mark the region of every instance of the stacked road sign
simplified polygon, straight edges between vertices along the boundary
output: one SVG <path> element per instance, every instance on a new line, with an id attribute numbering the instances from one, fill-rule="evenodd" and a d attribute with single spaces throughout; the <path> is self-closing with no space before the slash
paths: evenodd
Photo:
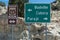
<path id="1" fill-rule="evenodd" d="M 16 5 L 9 5 L 8 8 L 8 24 L 16 24 L 17 18 L 18 14 L 17 16 L 18 12 L 18 6 Z"/>

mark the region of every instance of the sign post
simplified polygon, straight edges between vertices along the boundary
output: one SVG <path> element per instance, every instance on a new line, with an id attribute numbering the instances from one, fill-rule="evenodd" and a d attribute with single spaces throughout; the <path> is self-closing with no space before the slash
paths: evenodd
<path id="1" fill-rule="evenodd" d="M 12 35 L 12 40 L 13 40 L 13 29 L 17 22 L 18 12 L 18 6 L 16 5 L 9 5 L 8 8 L 8 23 L 10 27 L 11 25 Z"/>
<path id="2" fill-rule="evenodd" d="M 35 4 L 30 3 L 26 3 L 24 7 L 25 8 L 24 11 L 25 22 L 33 22 L 31 23 L 36 22 L 34 23 L 38 22 L 42 23 L 46 23 L 46 40 L 47 40 L 47 23 L 51 22 L 50 21 L 50 4 L 39 4 L 35 3 L 37 4 L 33 3 Z"/>

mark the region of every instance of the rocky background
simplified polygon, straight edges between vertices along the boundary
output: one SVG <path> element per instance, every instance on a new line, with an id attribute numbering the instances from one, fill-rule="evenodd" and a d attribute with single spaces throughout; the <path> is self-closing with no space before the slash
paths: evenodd
<path id="1" fill-rule="evenodd" d="M 24 16 L 23 16 L 24 15 L 23 12 L 25 12 L 23 11 L 23 5 L 25 1 L 22 0 L 19 0 L 15 2 L 20 2 L 18 4 L 19 5 L 19 14 L 21 14 L 19 15 L 20 17 L 18 17 L 18 19 L 17 19 L 17 24 L 12 26 L 8 24 L 7 20 L 8 22 L 7 9 L 4 3 L 2 3 L 0 2 L 0 40 L 12 40 L 12 30 L 13 30 L 13 40 L 20 40 L 21 39 L 21 36 L 20 36 L 21 34 L 25 29 L 28 29 L 29 32 L 30 32 L 30 36 L 32 36 L 30 37 L 31 38 L 31 40 L 34 39 L 34 40 L 37 40 L 38 39 L 38 40 L 45 40 L 45 36 L 46 36 L 45 31 L 46 30 L 45 26 L 46 27 L 45 23 L 25 23 L 25 21 L 24 21 Z M 60 30 L 60 0 L 57 1 L 52 3 L 51 5 L 53 6 L 51 7 L 52 9 L 51 9 L 51 23 L 47 23 L 47 35 L 48 35 L 48 40 L 60 40 L 60 31 L 59 31 Z M 11 4 L 11 3 L 8 3 Z M 11 2 L 12 0 L 10 2 Z M 13 0 L 14 1 L 14 0 Z M 14 4 L 14 3 L 13 3 Z M 20 15 L 21 15 L 21 16 Z"/>

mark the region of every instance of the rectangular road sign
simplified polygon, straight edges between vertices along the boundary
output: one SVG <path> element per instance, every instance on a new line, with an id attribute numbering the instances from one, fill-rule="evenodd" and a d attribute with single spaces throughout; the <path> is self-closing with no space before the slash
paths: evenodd
<path id="1" fill-rule="evenodd" d="M 8 8 L 8 17 L 11 18 L 16 18 L 18 15 L 18 6 L 16 5 L 9 5 Z"/>
<path id="2" fill-rule="evenodd" d="M 16 24 L 16 21 L 18 20 L 14 19 L 8 19 L 8 24 Z"/>
<path id="3" fill-rule="evenodd" d="M 25 9 L 24 8 L 24 13 L 25 15 L 24 14 L 25 20 L 25 22 L 50 22 L 50 4 L 36 4 L 26 3 L 24 7 Z"/>

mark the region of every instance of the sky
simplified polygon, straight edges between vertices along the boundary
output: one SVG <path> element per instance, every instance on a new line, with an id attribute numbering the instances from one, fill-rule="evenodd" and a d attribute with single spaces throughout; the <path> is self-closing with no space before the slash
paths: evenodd
<path id="1" fill-rule="evenodd" d="M 1 1 L 5 3 L 7 7 L 8 4 L 8 1 L 10 0 L 0 0 Z"/>
<path id="2" fill-rule="evenodd" d="M 50 3 L 54 1 L 57 1 L 55 0 L 29 0 L 29 3 Z"/>
<path id="3" fill-rule="evenodd" d="M 29 0 L 29 3 L 50 3 L 56 0 Z M 0 0 L 1 1 L 5 3 L 7 7 L 8 4 L 8 1 L 10 0 Z"/>

